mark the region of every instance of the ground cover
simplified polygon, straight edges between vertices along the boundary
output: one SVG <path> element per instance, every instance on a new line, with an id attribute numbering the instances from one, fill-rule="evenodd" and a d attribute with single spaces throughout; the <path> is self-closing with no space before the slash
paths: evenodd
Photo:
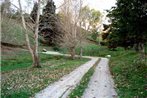
<path id="1" fill-rule="evenodd" d="M 59 79 L 63 76 L 69 73 L 79 66 L 89 60 L 87 59 L 78 59 L 72 60 L 66 57 L 58 56 L 54 56 L 42 54 L 40 54 L 40 59 L 42 67 L 43 68 L 31 68 L 31 58 L 28 52 L 22 52 L 18 54 L 17 55 L 10 56 L 8 59 L 5 55 L 2 59 L 2 67 L 1 65 L 2 71 L 2 79 L 1 83 L 2 91 L 1 96 L 2 94 L 2 98 L 27 98 L 34 95 L 36 93 L 43 89 L 51 83 L 58 80 Z M 12 59 L 12 57 L 16 57 Z"/>

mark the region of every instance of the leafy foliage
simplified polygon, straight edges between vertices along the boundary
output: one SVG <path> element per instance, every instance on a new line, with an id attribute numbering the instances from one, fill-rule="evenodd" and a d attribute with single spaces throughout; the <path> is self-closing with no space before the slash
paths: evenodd
<path id="1" fill-rule="evenodd" d="M 42 37 L 43 35 L 44 41 L 45 39 L 46 44 L 50 45 L 54 45 L 58 43 L 56 42 L 58 37 L 60 36 L 61 32 L 60 30 L 59 32 L 58 22 L 59 24 L 58 20 L 59 22 L 57 15 L 55 13 L 56 8 L 53 1 L 52 0 L 48 0 L 46 5 L 43 10 L 43 13 L 40 20 L 39 29 L 39 33 Z"/>
<path id="2" fill-rule="evenodd" d="M 130 1 L 122 0 L 117 0 L 117 1 L 116 5 L 118 6 L 112 8 L 112 11 L 110 11 L 108 16 L 110 17 L 112 21 L 112 25 L 111 26 L 112 32 L 109 37 L 110 41 L 112 44 L 116 44 L 116 42 L 120 45 L 126 47 L 126 44 L 128 47 L 128 44 L 135 45 L 136 43 L 136 50 L 140 50 L 138 49 L 141 48 L 140 44 L 144 44 L 147 40 L 147 27 L 146 29 L 147 23 L 147 6 L 146 8 L 147 3 L 146 0 L 128 0 Z"/>
<path id="3" fill-rule="evenodd" d="M 98 24 L 99 23 L 101 14 L 100 11 L 94 10 L 96 9 L 91 9 L 87 6 L 84 6 L 81 10 L 81 15 L 82 25 L 85 27 L 88 22 L 88 26 L 87 29 L 85 28 L 87 30 L 91 30 L 91 33 L 94 29 L 95 30 L 97 31 L 97 27 L 96 27 Z"/>

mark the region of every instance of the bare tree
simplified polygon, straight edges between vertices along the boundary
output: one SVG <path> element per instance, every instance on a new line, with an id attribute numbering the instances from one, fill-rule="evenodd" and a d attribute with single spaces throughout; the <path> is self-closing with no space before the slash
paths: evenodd
<path id="1" fill-rule="evenodd" d="M 75 49 L 78 47 L 80 47 L 80 57 L 82 57 L 83 51 L 83 45 L 87 36 L 86 22 L 85 19 L 84 21 L 85 15 L 87 13 L 83 12 L 82 7 L 83 3 L 82 0 L 74 0 L 76 1 L 70 0 L 64 0 L 64 3 L 62 7 L 60 12 L 58 13 L 60 14 L 62 18 L 62 23 L 61 21 L 62 25 L 59 27 L 63 27 L 62 28 L 64 32 L 64 36 L 60 39 L 62 39 L 62 41 L 61 45 L 67 48 L 70 54 L 71 54 L 71 58 L 74 59 L 76 52 L 75 54 Z"/>
<path id="2" fill-rule="evenodd" d="M 86 21 L 85 21 L 89 14 L 85 11 L 84 11 L 82 6 L 83 4 L 84 3 L 80 0 L 80 5 L 79 10 L 80 8 L 79 12 L 78 25 L 79 23 L 78 27 L 79 25 L 79 31 L 78 36 L 80 51 L 80 59 L 83 55 L 83 48 L 85 40 L 86 40 L 88 29 L 86 26 Z"/>
<path id="3" fill-rule="evenodd" d="M 39 12 L 40 6 L 40 2 L 42 1 L 38 0 L 38 5 L 37 18 L 35 23 L 34 38 L 34 46 L 31 46 L 29 39 L 28 32 L 26 25 L 25 19 L 23 13 L 21 4 L 20 0 L 18 0 L 20 12 L 22 21 L 23 27 L 25 30 L 25 35 L 27 46 L 29 50 L 29 51 L 31 54 L 33 61 L 33 65 L 31 66 L 36 67 L 41 67 L 39 63 L 38 50 L 38 28 L 39 24 L 40 10 Z"/>
<path id="4" fill-rule="evenodd" d="M 64 0 L 64 3 L 62 7 L 60 12 L 62 15 L 62 23 L 61 21 L 62 25 L 61 26 L 64 32 L 64 36 L 62 37 L 62 41 L 61 46 L 66 47 L 68 50 L 70 54 L 72 59 L 76 58 L 75 57 L 75 53 L 76 55 L 75 50 L 77 46 L 78 46 L 80 42 L 80 38 L 78 38 L 82 36 L 79 36 L 80 34 L 81 29 L 80 24 L 80 20 L 79 22 L 80 16 L 81 0 Z"/>

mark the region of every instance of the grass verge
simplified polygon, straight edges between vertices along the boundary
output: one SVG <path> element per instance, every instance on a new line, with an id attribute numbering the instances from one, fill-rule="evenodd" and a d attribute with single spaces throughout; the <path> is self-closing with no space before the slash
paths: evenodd
<path id="1" fill-rule="evenodd" d="M 147 67 L 147 63 L 142 59 L 140 59 L 140 54 L 137 53 L 132 51 L 126 51 L 121 55 L 119 55 L 115 57 L 112 57 L 111 60 L 110 65 L 111 71 L 114 77 L 115 82 L 117 89 L 118 94 L 120 98 L 145 98 L 147 97 L 146 88 L 146 77 Z"/>
<path id="2" fill-rule="evenodd" d="M 95 68 L 98 63 L 100 60 L 100 58 L 95 64 L 95 65 L 91 67 L 88 71 L 83 77 L 80 82 L 78 86 L 77 84 L 77 87 L 70 93 L 69 98 L 81 98 L 81 97 L 83 94 L 85 90 L 88 86 L 88 84 L 90 80 L 91 77 L 95 71 Z"/>

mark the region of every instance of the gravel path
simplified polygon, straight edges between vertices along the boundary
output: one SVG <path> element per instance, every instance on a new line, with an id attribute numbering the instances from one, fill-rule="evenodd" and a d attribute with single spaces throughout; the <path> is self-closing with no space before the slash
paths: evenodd
<path id="1" fill-rule="evenodd" d="M 80 81 L 82 77 L 83 77 L 85 73 L 87 73 L 90 68 L 97 62 L 99 58 L 95 57 L 83 56 L 83 58 L 90 58 L 91 60 L 84 64 L 79 67 L 73 71 L 69 74 L 63 77 L 58 81 L 50 85 L 43 90 L 36 94 L 35 97 L 36 98 L 68 98 L 68 96 L 70 93 L 76 86 Z M 85 91 L 82 97 L 83 98 L 117 98 L 117 93 L 115 91 L 114 87 L 114 83 L 111 75 L 109 69 L 109 64 L 108 66 L 109 60 L 106 58 L 101 58 L 101 60 L 98 64 L 92 77 L 91 78 L 90 83 L 89 81 L 88 87 Z M 56 55 L 60 55 L 69 56 L 68 54 L 63 54 L 56 52 L 49 51 L 47 52 L 43 52 L 46 54 Z"/>
<path id="2" fill-rule="evenodd" d="M 35 95 L 35 98 L 67 98 L 67 97 L 71 91 L 71 90 L 75 88 L 78 83 L 79 83 L 81 79 L 88 70 L 97 62 L 99 58 L 95 57 L 83 57 L 86 58 L 90 58 L 91 60 L 86 63 L 82 65 L 78 68 L 73 71 L 69 74 L 65 76 L 58 81 L 50 85 L 46 88 Z M 54 52 L 54 55 L 62 55 L 62 54 Z M 48 52 L 47 54 L 52 54 L 52 52 Z"/>
<path id="3" fill-rule="evenodd" d="M 89 81 L 88 87 L 85 91 L 82 97 L 83 98 L 117 98 L 117 93 L 115 91 L 114 87 L 114 83 L 109 70 L 109 65 L 108 67 L 109 60 L 106 58 L 101 58 L 101 60 L 97 66 L 95 70 L 94 74 L 91 78 L 90 83 Z"/>

